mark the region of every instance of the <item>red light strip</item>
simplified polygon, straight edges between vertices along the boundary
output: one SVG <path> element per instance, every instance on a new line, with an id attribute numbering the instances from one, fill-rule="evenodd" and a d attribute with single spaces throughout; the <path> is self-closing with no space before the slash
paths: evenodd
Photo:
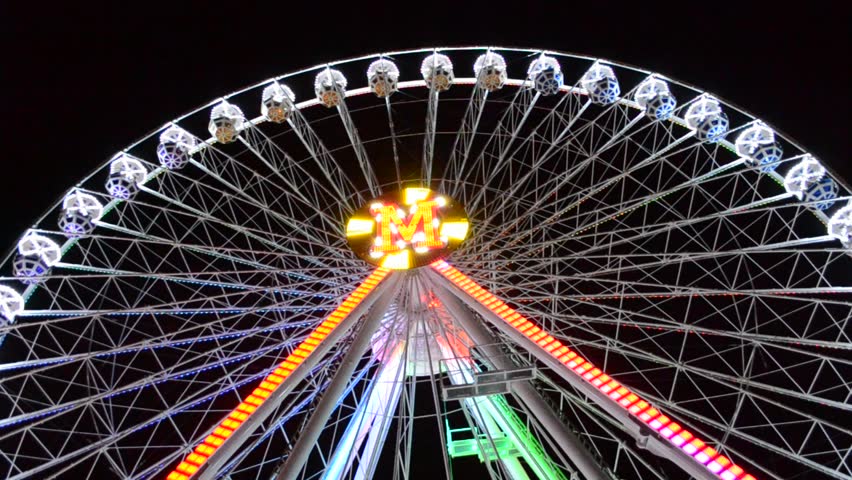
<path id="1" fill-rule="evenodd" d="M 378 268 L 357 287 L 294 351 L 271 373 L 261 382 L 259 386 L 222 421 L 213 432 L 209 435 L 167 476 L 167 480 L 188 480 L 213 454 L 283 382 L 299 365 L 303 363 L 317 347 L 388 274 L 392 270 L 384 268 Z"/>
<path id="2" fill-rule="evenodd" d="M 753 476 L 745 473 L 743 469 L 705 443 L 615 380 L 607 375 L 542 329 L 443 260 L 431 263 L 431 267 L 510 325 L 530 339 L 585 381 L 605 394 L 635 417 L 702 464 L 711 472 L 724 480 L 756 480 Z"/>

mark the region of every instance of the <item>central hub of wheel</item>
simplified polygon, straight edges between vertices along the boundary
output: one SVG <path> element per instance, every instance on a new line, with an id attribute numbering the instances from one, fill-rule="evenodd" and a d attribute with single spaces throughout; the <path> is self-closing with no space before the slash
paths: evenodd
<path id="1" fill-rule="evenodd" d="M 448 196 L 438 194 L 426 188 L 406 188 L 399 192 L 384 195 L 369 202 L 357 211 L 347 222 L 346 233 L 349 246 L 359 257 L 372 264 L 391 269 L 404 270 L 423 266 L 445 257 L 459 246 L 468 234 L 469 224 L 463 207 Z"/>

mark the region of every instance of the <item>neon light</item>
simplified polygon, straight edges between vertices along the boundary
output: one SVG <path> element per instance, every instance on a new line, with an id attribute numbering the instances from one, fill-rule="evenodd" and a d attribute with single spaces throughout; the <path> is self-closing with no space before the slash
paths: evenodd
<path id="1" fill-rule="evenodd" d="M 715 475 L 725 480 L 755 480 L 753 476 L 746 474 L 743 469 L 683 428 L 650 404 L 621 384 L 607 375 L 542 329 L 443 260 L 438 260 L 429 265 L 435 270 L 511 326 L 544 349 L 549 354 L 585 381 L 609 397 L 633 416 L 657 432 L 665 439 L 691 456 Z"/>
<path id="2" fill-rule="evenodd" d="M 370 234 L 373 232 L 374 220 L 370 219 L 351 218 L 347 223 L 346 232 L 347 237 Z"/>
<path id="3" fill-rule="evenodd" d="M 347 222 L 346 233 L 348 243 L 358 256 L 372 264 L 392 269 L 408 269 L 427 265 L 439 258 L 443 258 L 466 238 L 469 231 L 469 223 L 462 207 L 448 197 L 440 195 L 426 188 L 406 188 L 401 191 L 372 200 L 356 212 Z"/>
<path id="4" fill-rule="evenodd" d="M 440 236 L 450 238 L 461 240 L 467 237 L 469 226 L 469 222 L 465 221 L 461 221 L 459 222 L 446 222 L 441 225 L 440 230 Z"/>
<path id="5" fill-rule="evenodd" d="M 417 203 L 426 199 L 430 196 L 431 192 L 428 188 L 406 188 L 403 192 L 403 204 L 410 206 L 414 205 Z"/>
<path id="6" fill-rule="evenodd" d="M 410 268 L 411 263 L 410 258 L 410 253 L 407 249 L 397 253 L 387 255 L 382 262 L 382 267 L 384 268 L 401 270 Z"/>
<path id="7" fill-rule="evenodd" d="M 406 217 L 405 212 L 394 204 L 383 204 L 380 208 L 370 208 L 378 230 L 375 243 L 371 248 L 370 252 L 396 253 L 407 249 L 408 245 L 412 245 L 415 250 L 422 249 L 442 248 L 446 245 L 438 237 L 433 220 L 439 218 L 439 204 L 434 201 L 419 201 L 412 206 L 406 220 L 402 217 Z"/>
<path id="8" fill-rule="evenodd" d="M 325 339 L 338 324 L 390 273 L 389 269 L 379 268 L 364 280 L 313 332 L 271 373 L 262 381 L 258 387 L 225 418 L 202 443 L 195 448 L 166 478 L 170 480 L 188 480 L 209 458 L 285 380 L 297 367 L 303 363 L 321 341 Z"/>

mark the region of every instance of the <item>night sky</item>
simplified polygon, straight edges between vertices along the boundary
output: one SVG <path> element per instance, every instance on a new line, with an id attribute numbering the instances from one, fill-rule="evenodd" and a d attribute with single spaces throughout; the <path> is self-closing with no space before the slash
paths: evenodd
<path id="1" fill-rule="evenodd" d="M 7 252 L 21 232 L 83 176 L 126 145 L 182 113 L 236 89 L 305 66 L 367 53 L 427 46 L 486 44 L 543 48 L 597 56 L 646 68 L 703 88 L 754 114 L 792 137 L 842 177 L 852 178 L 852 166 L 847 153 L 850 104 L 850 13 L 840 8 L 841 2 L 808 2 L 794 9 L 741 10 L 745 2 L 694 2 L 694 8 L 650 4 L 626 9 L 604 2 L 561 2 L 565 7 L 536 10 L 519 1 L 514 9 L 488 7 L 484 4 L 459 9 L 460 2 L 440 2 L 440 8 L 429 10 L 427 2 L 379 2 L 384 12 L 363 1 L 355 8 L 310 1 L 294 8 L 293 2 L 276 2 L 265 7 L 245 9 L 237 2 L 134 2 L 121 7 L 59 7 L 41 2 L 5 2 L 1 15 L 4 52 L 0 79 L 3 85 L 2 134 L 4 178 L 0 196 L 4 219 L 0 243 Z"/>
<path id="2" fill-rule="evenodd" d="M 77 181 L 128 144 L 188 110 L 241 87 L 306 66 L 373 52 L 432 46 L 473 45 L 515 46 L 559 50 L 609 59 L 651 70 L 696 86 L 746 110 L 797 141 L 849 184 L 852 179 L 852 163 L 847 152 L 850 110 L 850 10 L 842 9 L 843 2 L 806 1 L 793 9 L 780 8 L 780 2 L 762 10 L 742 9 L 744 2 L 690 2 L 693 7 L 649 4 L 625 10 L 611 1 L 549 2 L 565 6 L 535 9 L 531 2 L 502 2 L 513 6 L 496 8 L 497 2 L 459 8 L 460 2 L 352 2 L 347 8 L 316 0 L 295 7 L 285 0 L 247 10 L 240 2 L 135 2 L 117 7 L 56 7 L 50 2 L 4 1 L 0 15 L 3 52 L 0 79 L 2 83 L 2 188 L 0 192 L 0 244 L 4 253 L 12 249 L 17 238 Z M 473 66 L 459 64 L 456 68 L 467 76 Z M 363 86 L 364 78 L 357 78 L 352 85 Z"/>

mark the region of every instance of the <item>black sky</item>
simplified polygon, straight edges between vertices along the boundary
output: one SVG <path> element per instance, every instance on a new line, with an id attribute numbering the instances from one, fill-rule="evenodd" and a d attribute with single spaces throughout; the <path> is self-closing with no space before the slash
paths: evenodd
<path id="1" fill-rule="evenodd" d="M 695 85 L 724 98 L 786 132 L 846 179 L 852 178 L 848 156 L 850 27 L 852 16 L 839 2 L 805 2 L 791 9 L 764 2 L 761 9 L 748 2 L 688 2 L 692 7 L 670 3 L 646 3 L 628 8 L 609 2 L 552 2 L 548 9 L 530 2 L 512 2 L 513 8 L 463 2 L 408 2 L 362 2 L 339 5 L 318 1 L 246 7 L 240 2 L 136 2 L 113 6 L 58 6 L 42 2 L 20 1 L 3 3 L 2 134 L 4 177 L 0 197 L 4 226 L 0 239 L 5 251 L 28 225 L 81 177 L 130 142 L 181 113 L 238 88 L 301 67 L 360 54 L 424 46 L 480 44 L 535 47 L 593 55 L 643 67 Z"/>

